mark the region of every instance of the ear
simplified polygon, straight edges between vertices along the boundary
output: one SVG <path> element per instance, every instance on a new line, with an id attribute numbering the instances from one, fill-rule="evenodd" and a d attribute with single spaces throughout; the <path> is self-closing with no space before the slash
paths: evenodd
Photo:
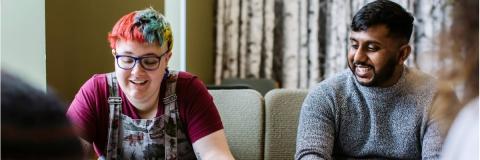
<path id="1" fill-rule="evenodd" d="M 116 55 L 116 51 L 117 50 L 113 49 L 110 51 L 112 52 L 112 56 L 115 57 Z"/>
<path id="2" fill-rule="evenodd" d="M 400 47 L 400 51 L 398 57 L 398 63 L 399 65 L 403 65 L 404 63 L 407 59 L 410 54 L 411 50 L 411 46 L 408 44 L 406 44 Z"/>
<path id="3" fill-rule="evenodd" d="M 172 54 L 172 51 L 170 51 L 164 55 L 166 62 L 166 63 L 168 67 L 168 63 L 171 58 Z"/>

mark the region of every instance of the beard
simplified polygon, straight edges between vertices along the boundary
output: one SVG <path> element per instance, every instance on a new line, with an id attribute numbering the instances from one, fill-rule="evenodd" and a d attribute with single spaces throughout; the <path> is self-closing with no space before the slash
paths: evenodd
<path id="1" fill-rule="evenodd" d="M 377 70 L 374 66 L 361 62 L 353 62 L 353 64 L 348 66 L 350 69 L 355 76 L 356 81 L 363 86 L 372 87 L 380 86 L 383 83 L 391 79 L 394 73 L 396 66 L 396 58 L 392 56 L 382 68 L 381 70 Z M 357 65 L 367 66 L 373 70 L 373 74 L 372 78 L 369 82 L 365 82 L 359 81 L 358 76 L 355 71 Z"/>

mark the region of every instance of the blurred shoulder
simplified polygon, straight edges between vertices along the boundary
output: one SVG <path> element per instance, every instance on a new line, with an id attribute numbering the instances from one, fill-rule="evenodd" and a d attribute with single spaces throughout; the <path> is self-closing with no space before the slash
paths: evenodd
<path id="1" fill-rule="evenodd" d="M 420 70 L 415 68 L 409 67 L 405 67 L 405 71 L 406 71 L 408 76 L 407 78 L 412 80 L 415 79 L 418 81 L 419 80 L 424 82 L 425 81 L 430 81 L 435 82 L 436 80 L 436 78 L 431 75 Z"/>
<path id="2" fill-rule="evenodd" d="M 406 77 L 406 81 L 411 85 L 411 89 L 419 91 L 420 90 L 429 90 L 429 92 L 433 92 L 436 90 L 436 86 L 438 81 L 436 78 L 431 75 L 424 72 L 415 68 L 407 67 L 405 67 Z"/>

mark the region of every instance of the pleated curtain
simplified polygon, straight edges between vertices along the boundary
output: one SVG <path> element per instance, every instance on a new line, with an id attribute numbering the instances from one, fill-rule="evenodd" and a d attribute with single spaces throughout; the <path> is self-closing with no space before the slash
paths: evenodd
<path id="1" fill-rule="evenodd" d="M 347 68 L 347 59 L 349 27 L 354 14 L 364 5 L 373 0 L 217 0 L 216 20 L 215 83 L 219 85 L 224 78 L 264 78 L 276 80 L 284 88 L 308 88 L 325 79 Z M 414 15 L 415 19 L 414 33 L 411 42 L 413 50 L 408 60 L 407 65 L 432 73 L 434 64 L 430 63 L 429 52 L 434 45 L 434 41 L 437 34 L 447 28 L 449 24 L 449 5 L 448 1 L 432 0 L 394 0 Z"/>

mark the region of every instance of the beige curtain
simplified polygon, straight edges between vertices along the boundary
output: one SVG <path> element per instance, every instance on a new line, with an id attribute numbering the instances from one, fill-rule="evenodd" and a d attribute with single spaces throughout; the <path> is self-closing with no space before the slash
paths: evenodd
<path id="1" fill-rule="evenodd" d="M 347 60 L 349 25 L 354 14 L 365 4 L 373 0 L 217 0 L 216 25 L 216 50 L 215 83 L 219 84 L 224 78 L 262 78 L 275 79 L 283 88 L 308 88 L 321 81 L 339 72 L 347 67 Z M 445 1 L 435 0 L 394 0 L 415 16 L 415 22 L 414 35 L 411 40 L 414 50 L 407 63 L 411 66 L 419 68 L 427 72 L 433 72 L 433 66 L 426 58 L 432 46 L 432 41 L 438 33 L 448 25 L 448 6 Z"/>

